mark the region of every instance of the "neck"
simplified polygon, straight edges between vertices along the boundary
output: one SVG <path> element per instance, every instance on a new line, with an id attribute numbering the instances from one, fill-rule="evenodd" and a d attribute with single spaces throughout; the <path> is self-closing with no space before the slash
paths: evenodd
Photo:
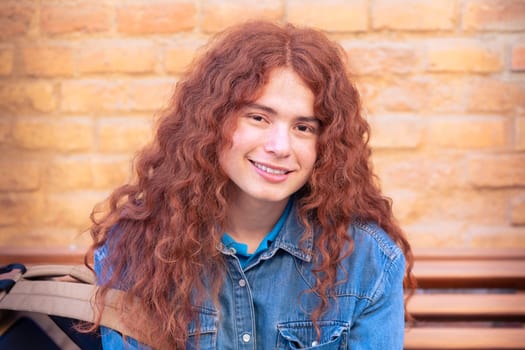
<path id="1" fill-rule="evenodd" d="M 247 244 L 249 253 L 253 253 L 264 238 L 272 229 L 282 214 L 287 204 L 288 199 L 278 202 L 267 202 L 258 200 L 244 196 L 237 196 L 242 198 L 236 198 L 230 202 L 228 210 L 228 217 L 225 229 L 230 236 L 238 242 Z"/>

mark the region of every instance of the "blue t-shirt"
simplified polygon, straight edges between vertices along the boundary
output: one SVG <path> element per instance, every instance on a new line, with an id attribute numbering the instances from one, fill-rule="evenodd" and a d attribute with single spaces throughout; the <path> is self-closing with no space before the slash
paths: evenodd
<path id="1" fill-rule="evenodd" d="M 229 235 L 225 232 L 222 238 L 222 242 L 227 248 L 234 249 L 236 255 L 243 269 L 260 254 L 269 248 L 271 244 L 275 239 L 283 226 L 290 212 L 292 205 L 292 200 L 290 199 L 286 207 L 281 216 L 270 232 L 264 238 L 254 253 L 248 253 L 248 247 L 246 244 L 240 243 L 236 241 Z"/>

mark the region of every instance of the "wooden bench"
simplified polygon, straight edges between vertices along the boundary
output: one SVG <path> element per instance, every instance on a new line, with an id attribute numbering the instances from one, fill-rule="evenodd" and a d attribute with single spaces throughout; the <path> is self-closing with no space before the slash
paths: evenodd
<path id="1" fill-rule="evenodd" d="M 422 250 L 416 251 L 416 260 L 414 272 L 418 281 L 419 288 L 408 305 L 409 312 L 415 317 L 415 324 L 407 328 L 406 334 L 405 349 L 415 350 L 434 349 L 525 349 L 525 250 L 504 249 L 506 250 Z"/>
<path id="2" fill-rule="evenodd" d="M 0 266 L 9 264 L 13 262 L 31 265 L 38 264 L 83 264 L 85 249 L 49 248 L 41 249 L 30 247 L 4 247 L 0 247 Z"/>
<path id="3" fill-rule="evenodd" d="M 478 349 L 525 349 L 525 249 L 517 250 L 417 250 L 414 270 L 419 286 L 408 305 L 409 312 L 415 317 L 415 323 L 407 328 L 405 346 L 406 350 L 455 349 L 459 350 Z M 38 250 L 31 248 L 5 248 L 0 248 L 0 265 L 16 262 L 28 264 L 46 263 L 71 264 L 79 264 L 83 262 L 83 250 L 50 249 Z"/>

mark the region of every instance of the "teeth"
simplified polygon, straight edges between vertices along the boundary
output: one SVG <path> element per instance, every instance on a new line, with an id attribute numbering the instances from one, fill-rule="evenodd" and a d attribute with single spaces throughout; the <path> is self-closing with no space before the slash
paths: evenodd
<path id="1" fill-rule="evenodd" d="M 259 169 L 270 174 L 279 175 L 283 175 L 287 173 L 287 171 L 283 170 L 273 169 L 258 163 L 254 162 L 252 163 Z"/>

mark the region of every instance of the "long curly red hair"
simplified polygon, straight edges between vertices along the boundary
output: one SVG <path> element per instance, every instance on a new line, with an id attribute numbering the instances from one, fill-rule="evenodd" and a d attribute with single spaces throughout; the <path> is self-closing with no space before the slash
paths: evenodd
<path id="1" fill-rule="evenodd" d="M 104 264 L 105 282 L 97 298 L 104 298 L 108 289 L 119 288 L 126 290 L 126 313 L 136 315 L 132 321 L 123 319 L 130 327 L 141 331 L 148 342 L 162 348 L 184 348 L 190 322 L 198 322 L 194 306 L 209 298 L 216 302 L 224 272 L 223 258 L 216 248 L 220 241 L 228 207 L 226 190 L 229 180 L 219 165 L 218 154 L 230 145 L 236 111 L 257 99 L 272 70 L 278 67 L 293 68 L 315 95 L 314 112 L 321 125 L 317 149 L 318 159 L 311 177 L 307 183 L 296 195 L 300 216 L 307 230 L 320 230 L 315 243 L 317 257 L 315 261 L 317 281 L 313 291 L 320 295 L 321 305 L 311 316 L 314 322 L 322 315 L 336 281 L 336 271 L 340 260 L 351 252 L 341 250 L 350 243 L 346 229 L 355 220 L 376 221 L 403 250 L 407 261 L 405 288 L 415 287 L 411 272 L 413 261 L 410 247 L 392 213 L 391 201 L 382 195 L 371 167 L 369 141 L 370 127 L 362 115 L 359 95 L 347 72 L 343 50 L 319 31 L 287 24 L 283 26 L 264 22 L 251 22 L 232 27 L 214 38 L 177 84 L 170 105 L 164 112 L 157 126 L 154 140 L 140 152 L 136 158 L 134 180 L 114 191 L 106 202 L 95 208 L 91 216 L 93 222 L 91 233 L 94 240 L 90 253 L 108 242 L 110 248 Z"/>

